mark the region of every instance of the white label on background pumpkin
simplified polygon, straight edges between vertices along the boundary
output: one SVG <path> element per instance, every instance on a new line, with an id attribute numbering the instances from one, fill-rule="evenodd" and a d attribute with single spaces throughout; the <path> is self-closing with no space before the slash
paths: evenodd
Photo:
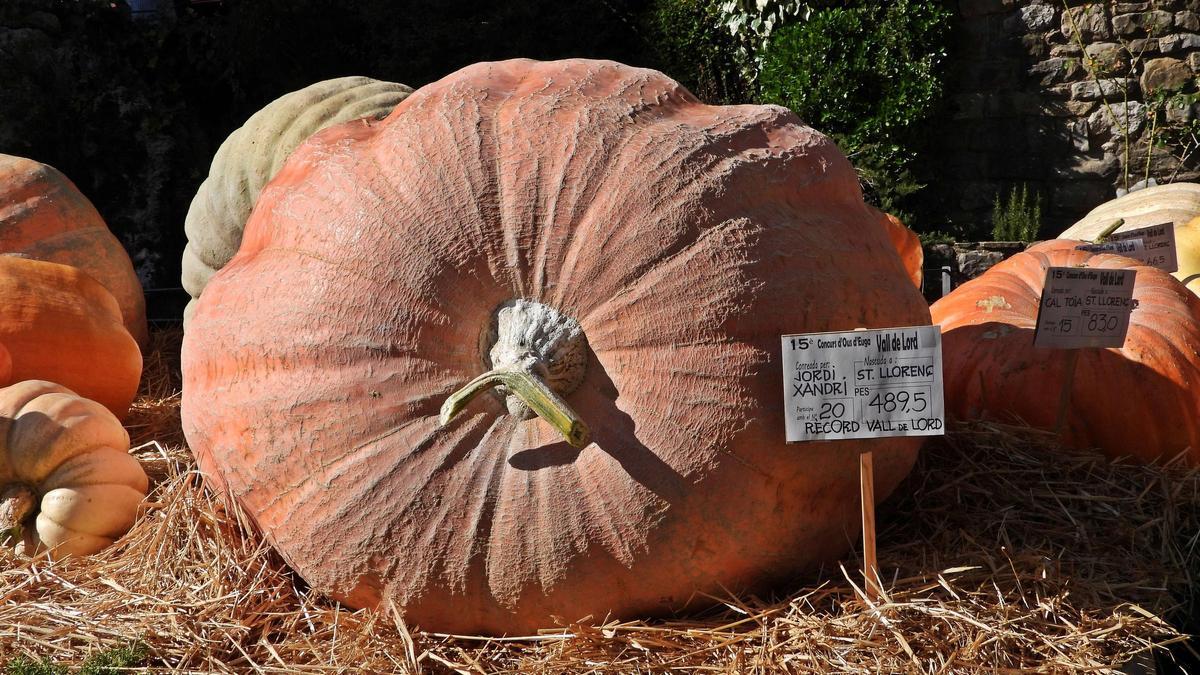
<path id="1" fill-rule="evenodd" d="M 1081 267 L 1051 267 L 1047 271 L 1036 324 L 1034 347 L 1068 349 L 1122 346 L 1128 329 L 1130 313 L 1137 305 L 1132 298 L 1136 275 L 1134 269 L 1100 269 Z"/>
<path id="2" fill-rule="evenodd" d="M 1081 245 L 1077 249 L 1099 252 L 1116 253 L 1137 260 L 1143 264 L 1170 272 L 1178 271 L 1177 248 L 1174 223 L 1165 223 L 1111 234 L 1104 243 Z"/>
<path id="3" fill-rule="evenodd" d="M 790 442 L 863 438 L 942 435 L 944 431 L 944 412 L 940 329 L 936 326 L 913 327 L 789 335 L 782 336 L 786 440 Z"/>
<path id="4" fill-rule="evenodd" d="M 1097 253 L 1107 253 L 1120 255 L 1138 260 L 1138 254 L 1145 252 L 1146 248 L 1143 240 L 1139 238 L 1135 239 L 1122 241 L 1107 241 L 1103 243 L 1088 244 L 1077 246 L 1076 249 Z"/>

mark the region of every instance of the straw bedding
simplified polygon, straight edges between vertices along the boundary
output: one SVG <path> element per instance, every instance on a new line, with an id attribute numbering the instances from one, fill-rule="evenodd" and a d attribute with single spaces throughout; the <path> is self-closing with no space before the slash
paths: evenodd
<path id="1" fill-rule="evenodd" d="M 0 666 L 18 657 L 76 666 L 92 653 L 137 642 L 145 647 L 147 668 L 184 672 L 365 672 L 560 673 L 711 672 L 1001 672 L 1029 670 L 1103 672 L 1158 652 L 1160 662 L 1193 656 L 1186 634 L 1199 612 L 1200 475 L 1177 465 L 1160 468 L 1116 464 L 1055 447 L 1052 437 L 1026 429 L 986 424 L 957 428 L 947 439 L 931 442 L 901 495 L 881 506 L 878 543 L 885 595 L 873 604 L 860 599 L 861 576 L 854 555 L 818 580 L 799 579 L 776 598 L 722 597 L 708 613 L 651 622 L 604 623 L 603 616 L 585 624 L 550 627 L 540 635 L 496 640 L 410 631 L 390 608 L 377 612 L 347 610 L 309 590 L 253 535 L 237 512 L 203 490 L 180 431 L 178 355 L 180 331 L 155 334 L 139 399 L 128 423 L 139 456 L 151 476 L 153 489 L 133 530 L 115 546 L 86 560 L 29 561 L 0 550 Z"/>

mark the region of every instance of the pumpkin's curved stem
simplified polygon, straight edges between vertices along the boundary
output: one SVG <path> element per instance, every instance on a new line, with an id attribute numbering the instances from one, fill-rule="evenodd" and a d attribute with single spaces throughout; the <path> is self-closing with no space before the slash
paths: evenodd
<path id="1" fill-rule="evenodd" d="M 1124 219 L 1120 218 L 1100 232 L 1096 238 L 1094 243 L 1103 243 L 1119 228 L 1124 224 Z"/>
<path id="2" fill-rule="evenodd" d="M 590 431 L 574 410 L 536 375 L 526 368 L 509 366 L 495 369 L 482 374 L 448 397 L 441 407 L 440 424 L 445 427 L 476 395 L 491 388 L 502 385 L 522 400 L 531 410 L 558 430 L 570 445 L 581 448 L 587 445 L 590 439 Z"/>

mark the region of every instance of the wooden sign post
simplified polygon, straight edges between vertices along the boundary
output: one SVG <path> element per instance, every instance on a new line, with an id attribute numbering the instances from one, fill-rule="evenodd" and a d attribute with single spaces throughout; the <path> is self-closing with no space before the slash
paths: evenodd
<path id="1" fill-rule="evenodd" d="M 1081 350 L 1122 346 L 1127 333 L 1130 313 L 1137 305 L 1132 299 L 1136 271 L 1123 269 L 1121 277 L 1114 276 L 1114 270 L 1088 270 L 1084 268 L 1049 268 L 1044 284 L 1035 331 L 1034 346 L 1066 350 L 1064 357 L 1064 381 L 1059 401 L 1054 430 L 1061 438 L 1066 432 L 1075 373 Z M 1078 249 L 1098 253 L 1111 253 L 1128 257 L 1144 265 L 1172 272 L 1177 271 L 1177 246 L 1173 222 L 1119 232 L 1115 231 L 1125 223 L 1119 218 L 1100 233 L 1094 243 L 1079 245 Z"/>
<path id="2" fill-rule="evenodd" d="M 867 600 L 874 603 L 880 595 L 879 578 L 876 551 L 875 512 L 873 467 L 873 452 L 860 453 L 860 484 L 863 542 L 863 560 L 864 590 Z"/>
<path id="3" fill-rule="evenodd" d="M 943 435 L 944 431 L 940 329 L 936 326 L 913 327 L 792 335 L 782 337 L 786 441 L 800 442 L 907 436 Z M 876 553 L 873 454 L 869 451 L 859 454 L 860 497 L 863 532 L 863 567 L 866 599 L 872 602 L 881 594 Z"/>
<path id="4" fill-rule="evenodd" d="M 1062 438 L 1068 431 L 1068 420 L 1074 376 L 1081 349 L 1121 347 L 1127 334 L 1131 312 L 1135 304 L 1132 298 L 1137 270 L 1076 267 L 1052 267 L 1047 269 L 1035 327 L 1034 346 L 1065 350 L 1063 383 L 1055 418 L 1054 432 Z"/>
<path id="5" fill-rule="evenodd" d="M 1060 395 L 1054 430 L 1056 435 L 1061 437 L 1065 432 L 1072 394 L 1074 375 L 1081 349 L 1065 349 L 1064 382 Z"/>

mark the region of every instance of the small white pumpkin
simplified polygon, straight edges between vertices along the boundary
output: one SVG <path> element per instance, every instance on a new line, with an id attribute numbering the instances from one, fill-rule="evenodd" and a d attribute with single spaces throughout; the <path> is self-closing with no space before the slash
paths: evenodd
<path id="1" fill-rule="evenodd" d="M 130 442 L 127 431 L 106 407 L 53 383 L 33 379 L 0 389 L 0 533 L 21 529 L 25 532 L 19 547 L 28 552 L 49 548 L 54 556 L 91 554 L 108 546 L 131 528 L 148 488 L 148 478 L 138 461 L 128 453 Z"/>

